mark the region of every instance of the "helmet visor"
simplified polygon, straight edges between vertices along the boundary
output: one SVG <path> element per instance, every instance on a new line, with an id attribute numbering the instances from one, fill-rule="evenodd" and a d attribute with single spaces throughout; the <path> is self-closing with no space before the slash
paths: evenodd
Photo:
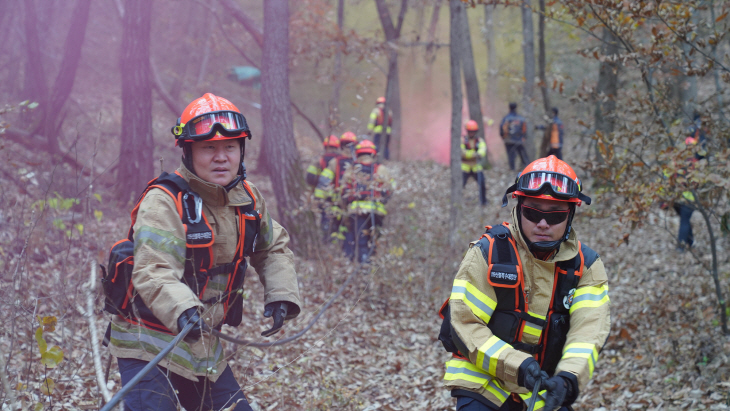
<path id="1" fill-rule="evenodd" d="M 212 138 L 217 134 L 227 137 L 245 137 L 249 136 L 249 129 L 245 119 L 242 114 L 232 111 L 218 111 L 203 114 L 196 117 L 189 121 L 185 126 L 187 130 L 187 138 L 194 141 L 203 140 Z"/>
<path id="2" fill-rule="evenodd" d="M 579 185 L 572 179 L 562 174 L 550 172 L 531 172 L 519 177 L 516 190 L 521 192 L 528 196 L 534 196 L 546 194 L 556 198 L 565 199 L 577 198 L 580 191 Z"/>

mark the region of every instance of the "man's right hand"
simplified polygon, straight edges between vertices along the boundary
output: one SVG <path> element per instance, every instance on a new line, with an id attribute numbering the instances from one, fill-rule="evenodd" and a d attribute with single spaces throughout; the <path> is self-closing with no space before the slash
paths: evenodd
<path id="1" fill-rule="evenodd" d="M 186 342 L 194 342 L 198 340 L 202 334 L 203 331 L 207 331 L 208 327 L 199 315 L 197 307 L 192 307 L 183 312 L 178 319 L 177 323 L 180 331 L 189 323 L 193 323 L 193 326 L 184 339 Z"/>
<path id="2" fill-rule="evenodd" d="M 530 357 L 523 361 L 519 367 L 518 376 L 518 385 L 525 387 L 529 390 L 533 390 L 538 381 L 547 381 L 549 377 L 545 371 L 542 371 L 538 362 L 534 358 Z"/>

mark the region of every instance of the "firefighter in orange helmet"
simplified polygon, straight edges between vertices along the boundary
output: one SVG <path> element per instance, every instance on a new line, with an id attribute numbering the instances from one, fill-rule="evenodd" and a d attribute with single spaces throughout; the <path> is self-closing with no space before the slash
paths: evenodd
<path id="1" fill-rule="evenodd" d="M 386 167 L 374 161 L 378 149 L 370 140 L 364 140 L 355 146 L 356 159 L 352 166 L 345 171 L 342 180 L 342 198 L 347 217 L 345 224 L 347 229 L 343 246 L 343 250 L 347 256 L 358 262 L 368 262 L 375 251 L 375 236 L 377 228 L 381 226 L 387 213 L 385 205 L 392 192 L 393 182 Z"/>
<path id="2" fill-rule="evenodd" d="M 286 230 L 270 217 L 262 194 L 246 177 L 243 161 L 246 140 L 252 137 L 244 115 L 227 99 L 208 93 L 187 105 L 172 132 L 183 153 L 181 166 L 172 174 L 165 173 L 153 181 L 133 211 L 133 225 L 129 232 L 133 247 L 133 264 L 130 287 L 134 297 L 131 303 L 135 308 L 130 316 L 114 315 L 107 332 L 110 353 L 117 358 L 123 386 L 127 384 L 184 328 L 193 325 L 186 337 L 124 398 L 126 410 L 176 410 L 181 406 L 187 409 L 221 409 L 235 404 L 235 410 L 252 410 L 226 360 L 226 353 L 219 338 L 210 333 L 210 328 L 239 325 L 242 321 L 243 309 L 240 293 L 248 260 L 256 270 L 264 286 L 264 317 L 273 317 L 275 326 L 263 335 L 277 332 L 284 320 L 297 317 L 301 305 L 292 252 L 288 248 L 289 236 Z"/>
<path id="3" fill-rule="evenodd" d="M 384 159 L 389 160 L 389 145 L 393 116 L 392 110 L 388 109 L 388 117 L 387 124 L 384 129 L 385 115 L 385 108 L 386 98 L 381 96 L 376 101 L 376 107 L 371 111 L 368 126 L 369 134 L 372 136 L 374 144 L 383 155 Z"/>
<path id="4" fill-rule="evenodd" d="M 339 138 L 335 135 L 329 135 L 323 142 L 324 153 L 315 164 L 311 164 L 306 171 L 306 182 L 313 187 L 314 198 L 320 211 L 320 225 L 324 238 L 328 239 L 332 224 L 332 217 L 329 211 L 333 200 L 325 187 L 319 185 L 319 179 L 321 174 L 327 167 L 330 161 L 336 158 L 340 155 L 340 143 Z"/>
<path id="5" fill-rule="evenodd" d="M 343 133 L 339 140 L 341 152 L 338 156 L 332 158 L 320 174 L 316 190 L 324 193 L 324 197 L 330 199 L 330 205 L 328 213 L 331 218 L 331 223 L 329 228 L 329 232 L 325 233 L 325 241 L 330 241 L 335 242 L 344 238 L 343 232 L 345 228 L 341 223 L 342 221 L 343 211 L 340 207 L 341 181 L 345 171 L 353 165 L 355 154 L 355 147 L 358 141 L 356 135 L 352 132 L 348 131 Z"/>
<path id="6" fill-rule="evenodd" d="M 482 160 L 487 156 L 487 147 L 485 141 L 477 136 L 479 129 L 478 123 L 474 120 L 470 120 L 464 125 L 468 135 L 463 139 L 461 146 L 461 163 L 463 187 L 465 187 L 469 179 L 473 177 L 477 181 L 479 192 L 479 202 L 484 207 L 487 203 L 485 181 L 483 171 Z"/>
<path id="7" fill-rule="evenodd" d="M 470 246 L 456 274 L 450 298 L 441 310 L 444 320 L 439 338 L 453 357 L 446 363 L 445 386 L 457 400 L 457 411 L 489 411 L 522 409 L 532 407 L 536 410 L 568 410 L 592 377 L 600 351 L 610 332 L 610 305 L 605 267 L 597 253 L 578 240 L 572 224 L 577 205 L 592 202 L 582 191 L 582 183 L 570 165 L 552 156 L 531 162 L 507 190 L 503 199 L 503 206 L 507 205 L 509 194 L 518 201 L 512 212 L 512 222 L 488 227 L 487 232 Z"/>

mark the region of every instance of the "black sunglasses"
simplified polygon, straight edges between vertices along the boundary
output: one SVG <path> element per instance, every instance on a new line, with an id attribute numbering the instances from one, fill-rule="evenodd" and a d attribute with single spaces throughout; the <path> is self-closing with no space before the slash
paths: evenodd
<path id="1" fill-rule="evenodd" d="M 560 224 L 566 220 L 569 214 L 570 210 L 544 211 L 523 205 L 521 207 L 522 211 L 522 215 L 528 220 L 534 223 L 538 223 L 544 219 L 548 225 L 553 225 Z"/>

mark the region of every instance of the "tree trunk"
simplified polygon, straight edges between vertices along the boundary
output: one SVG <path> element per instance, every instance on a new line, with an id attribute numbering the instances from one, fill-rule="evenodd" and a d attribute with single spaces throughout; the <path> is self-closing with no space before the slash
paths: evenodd
<path id="1" fill-rule="evenodd" d="M 335 56 L 333 79 L 333 92 L 329 107 L 329 121 L 328 134 L 332 134 L 333 130 L 338 127 L 340 122 L 339 113 L 340 90 L 342 85 L 342 48 L 344 45 L 343 41 L 344 37 L 343 31 L 344 17 L 344 0 L 338 0 L 337 18 L 338 30 L 338 45 Z"/>
<path id="2" fill-rule="evenodd" d="M 496 101 L 497 91 L 497 84 L 498 66 L 496 49 L 495 44 L 493 41 L 495 33 L 494 26 L 494 20 L 496 9 L 496 5 L 490 4 L 484 4 L 485 20 L 485 39 L 487 51 L 488 67 L 487 82 L 485 92 L 486 101 L 488 105 Z"/>
<path id="3" fill-rule="evenodd" d="M 532 17 L 532 13 L 529 0 L 523 0 L 521 8 L 523 35 L 523 41 L 524 77 L 525 81 L 523 89 L 523 94 L 521 103 L 523 112 L 527 122 L 527 132 L 525 144 L 525 148 L 529 159 L 535 158 L 535 147 L 533 135 L 533 107 L 535 68 L 534 37 L 534 30 Z"/>
<path id="4" fill-rule="evenodd" d="M 479 130 L 477 134 L 479 138 L 485 138 L 479 90 L 478 78 L 475 67 L 471 40 L 471 36 L 466 9 L 460 14 L 461 22 L 458 26 L 462 31 L 461 36 L 463 44 L 461 48 L 461 66 L 463 71 L 467 97 L 469 116 L 479 124 Z"/>
<path id="5" fill-rule="evenodd" d="M 539 0 L 539 6 L 540 10 L 539 15 L 538 38 L 539 50 L 539 54 L 538 58 L 539 62 L 539 75 L 543 100 L 543 105 L 545 113 L 548 117 L 552 107 L 548 90 L 548 85 L 546 77 L 546 59 L 545 36 L 545 0 Z"/>
<path id="6" fill-rule="evenodd" d="M 724 114 L 723 88 L 721 87 L 720 78 L 720 74 L 721 68 L 715 63 L 713 69 L 713 74 L 717 104 L 717 112 L 720 119 L 723 123 L 727 121 Z M 711 14 L 712 29 L 716 31 L 716 25 L 715 2 L 711 0 L 709 7 Z M 717 60 L 717 54 L 718 42 L 716 42 L 712 45 L 711 52 L 711 56 L 713 60 Z"/>
<path id="7" fill-rule="evenodd" d="M 450 156 L 451 186 L 449 224 L 449 242 L 453 247 L 458 240 L 457 231 L 459 224 L 462 198 L 461 143 L 462 119 L 462 92 L 461 69 L 463 48 L 462 30 L 460 26 L 462 22 L 461 14 L 465 14 L 465 9 L 461 0 L 450 0 L 450 59 L 452 106 L 450 141 Z"/>
<path id="8" fill-rule="evenodd" d="M 78 0 L 72 16 L 68 34 L 65 42 L 63 59 L 48 100 L 46 104 L 46 109 L 42 111 L 44 119 L 38 130 L 39 134 L 47 136 L 54 153 L 60 151 L 58 139 L 59 135 L 59 130 L 63 122 L 64 117 L 60 116 L 62 109 L 72 90 L 75 81 L 76 73 L 81 56 L 88 20 L 91 0 Z"/>
<path id="9" fill-rule="evenodd" d="M 435 34 L 438 22 L 442 0 L 434 0 L 434 4 L 431 18 L 427 35 L 426 58 L 427 63 L 430 63 L 434 62 L 436 47 L 434 46 L 435 38 Z M 430 64 L 428 68 L 430 70 L 431 66 Z"/>
<path id="10" fill-rule="evenodd" d="M 131 201 L 143 188 L 146 182 L 154 177 L 153 157 L 154 143 L 152 136 L 151 100 L 150 37 L 152 4 L 151 0 L 125 0 L 125 11 L 122 24 L 123 28 L 120 60 L 122 92 L 121 144 L 117 179 L 120 183 L 118 193 L 120 200 Z"/>
<path id="11" fill-rule="evenodd" d="M 277 160 L 269 162 L 269 174 L 277 202 L 278 219 L 291 235 L 291 246 L 307 256 L 312 254 L 318 242 L 316 226 L 313 213 L 299 208 L 303 205 L 304 182 L 297 146 L 294 138 L 289 87 L 289 0 L 266 0 L 264 4 L 264 36 L 261 77 L 261 107 L 263 126 L 263 148 L 269 154 L 268 158 Z"/>
<path id="12" fill-rule="evenodd" d="M 393 112 L 391 140 L 389 146 L 391 159 L 396 160 L 400 159 L 401 133 L 401 107 L 397 59 L 398 55 L 395 49 L 389 50 L 389 68 L 387 77 L 386 92 L 386 105 L 384 109 L 384 119 L 383 128 L 387 127 L 389 111 Z M 394 45 L 399 39 L 404 18 L 407 7 L 407 0 L 401 0 L 401 3 L 396 25 L 394 26 L 387 6 L 384 0 L 375 0 L 376 5 L 381 23 L 387 42 Z"/>
<path id="13" fill-rule="evenodd" d="M 38 34 L 37 23 L 38 19 L 35 4 L 35 0 L 28 0 L 24 2 L 25 8 L 24 30 L 25 34 L 25 47 L 27 54 L 27 58 L 24 70 L 25 72 L 24 78 L 23 99 L 41 103 L 47 101 L 48 89 L 40 46 L 40 42 Z M 27 128 L 30 131 L 36 130 L 43 118 L 38 116 L 38 113 L 30 113 L 23 117 L 23 122 L 32 126 Z M 40 110 L 46 110 L 41 105 Z"/>
<path id="14" fill-rule="evenodd" d="M 606 57 L 600 65 L 598 81 L 596 89 L 595 128 L 597 132 L 607 135 L 613 132 L 615 121 L 616 95 L 618 87 L 618 65 L 615 59 L 618 52 L 618 41 L 609 29 L 604 28 L 603 35 L 602 55 Z M 602 158 L 597 146 L 596 147 L 597 160 Z"/>

